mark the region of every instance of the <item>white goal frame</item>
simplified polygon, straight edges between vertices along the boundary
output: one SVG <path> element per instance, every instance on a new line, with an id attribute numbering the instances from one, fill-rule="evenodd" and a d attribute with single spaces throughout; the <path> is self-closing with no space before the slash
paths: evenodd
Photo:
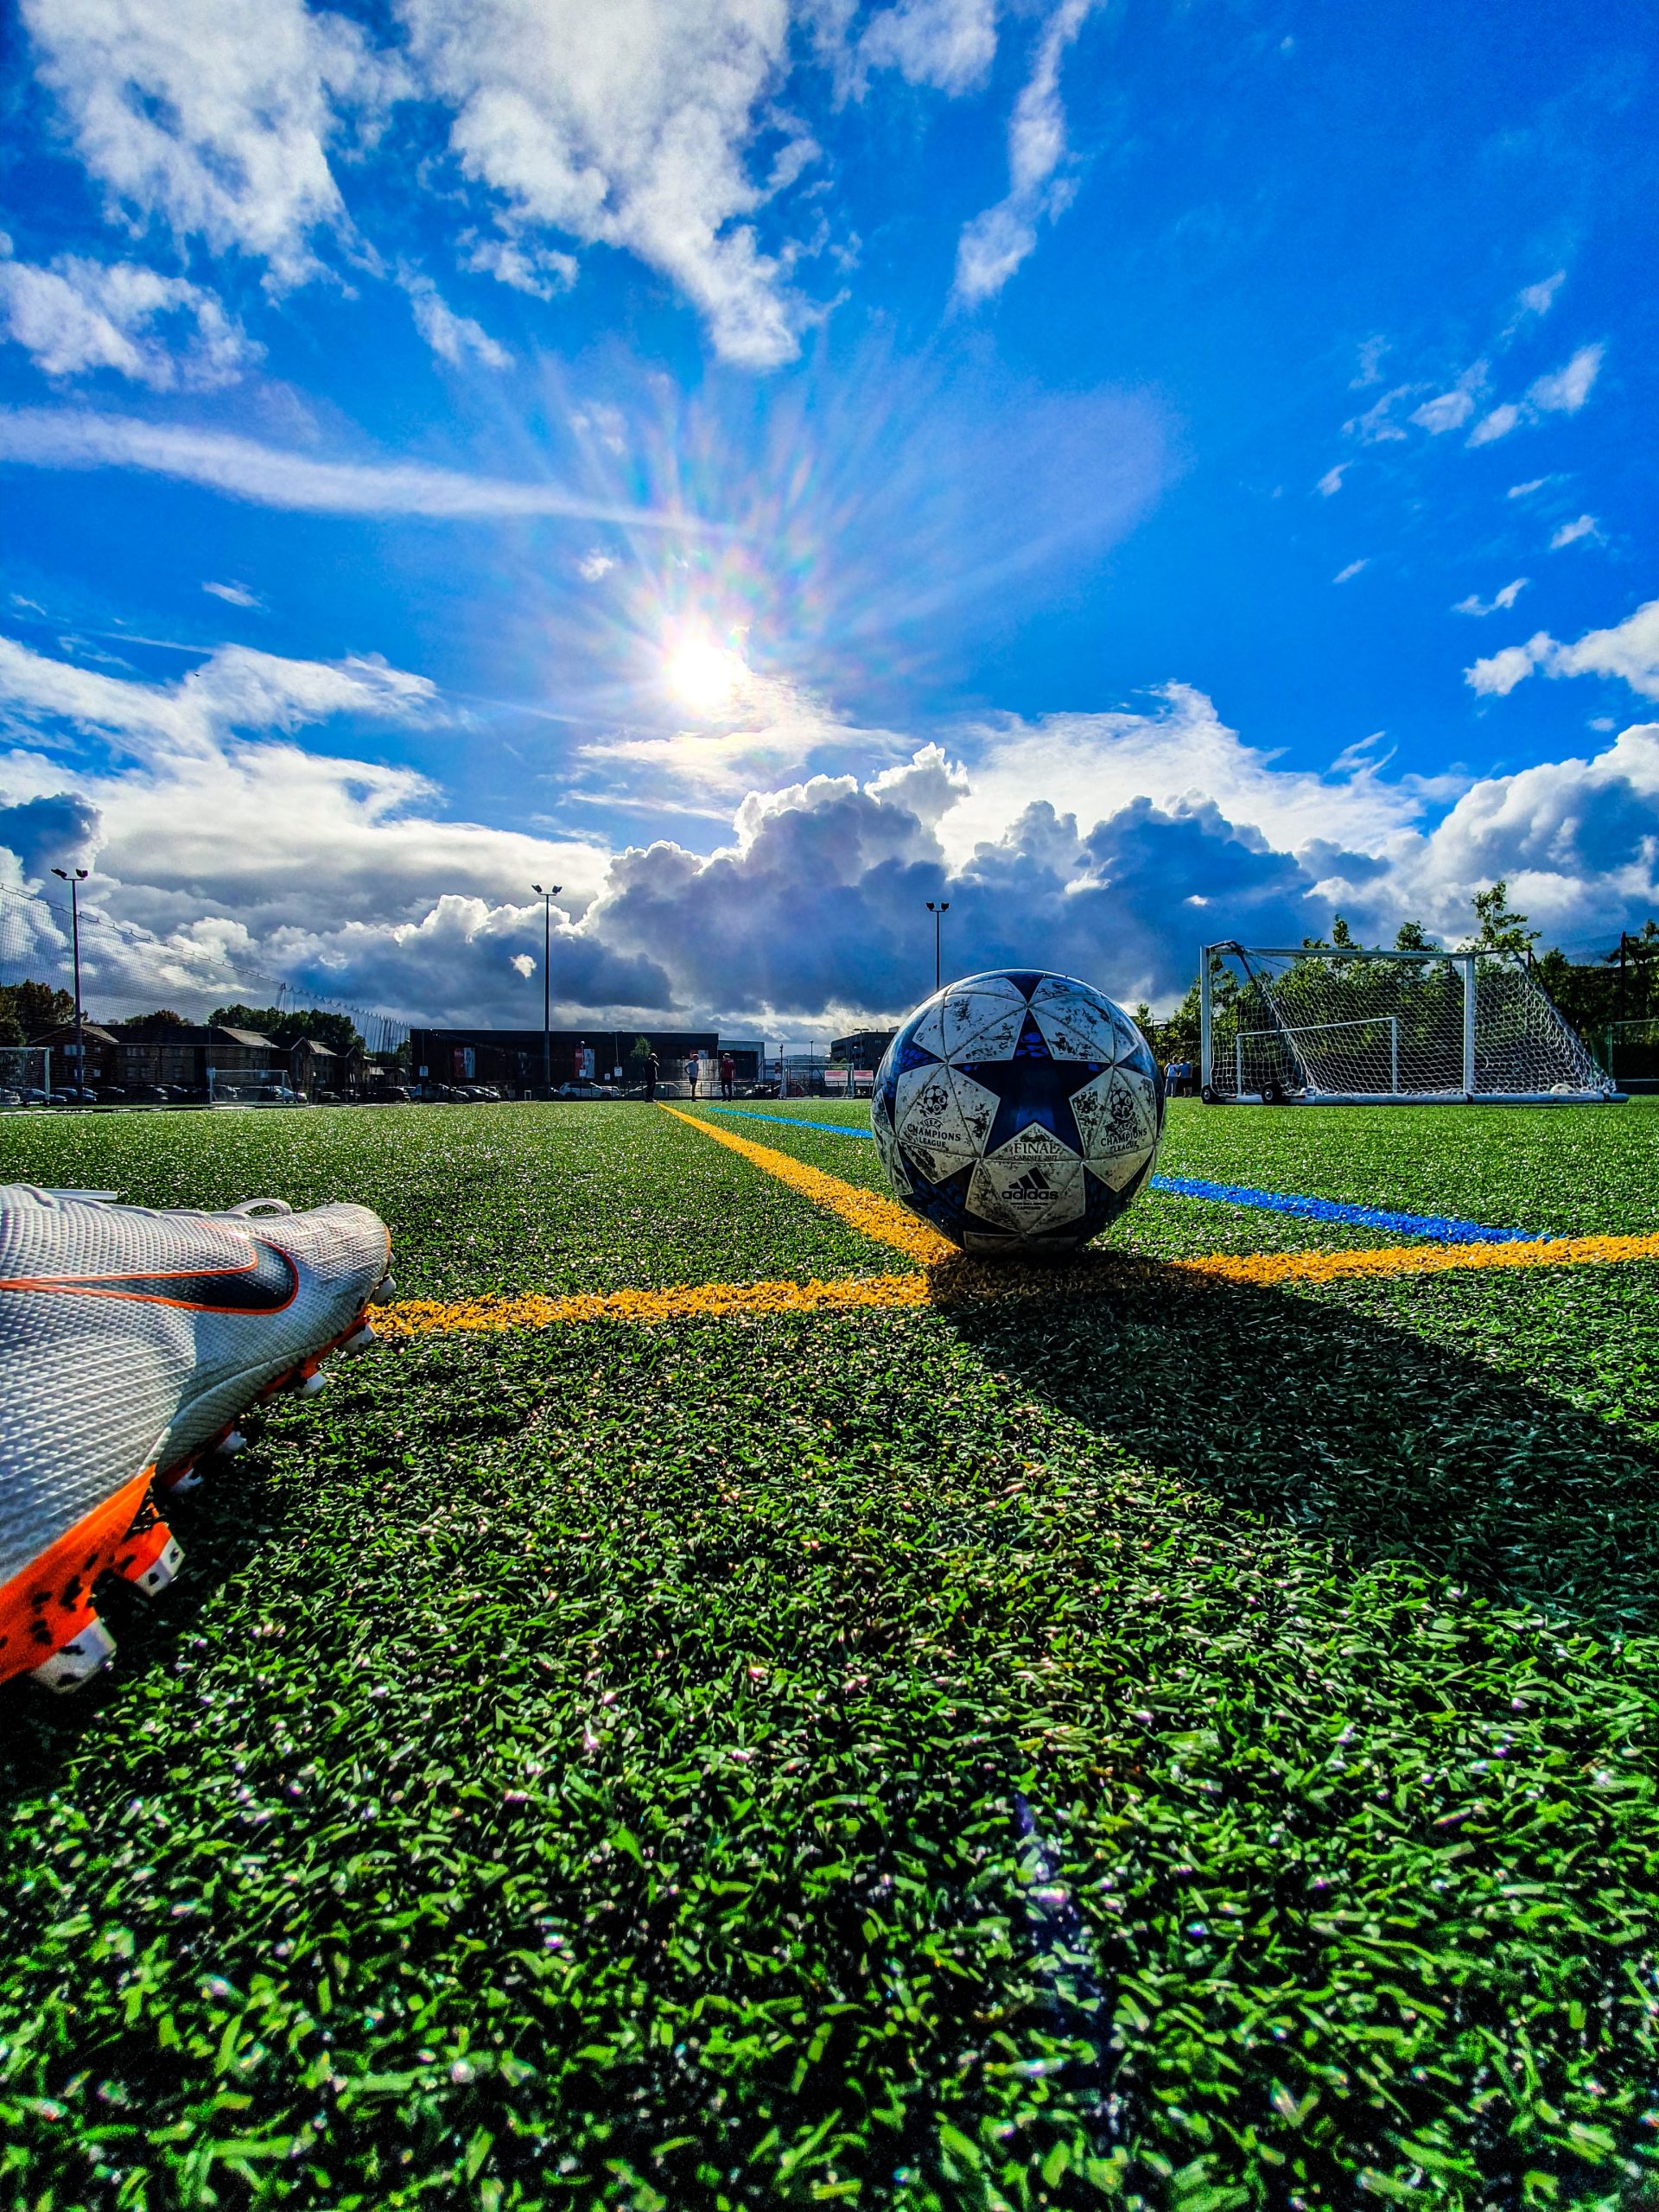
<path id="1" fill-rule="evenodd" d="M 1230 939 L 1203 946 L 1200 952 L 1200 1083 L 1205 1099 L 1267 1099 L 1304 1104 L 1427 1103 L 1567 1104 L 1624 1103 L 1621 1093 L 1538 983 L 1524 955 L 1507 952 L 1338 947 L 1250 947 Z M 1440 1032 L 1429 1052 L 1402 1052 L 1402 1022 L 1411 1015 L 1379 1000 L 1376 1010 L 1309 1023 L 1298 992 L 1283 989 L 1287 976 L 1325 975 L 1332 1005 L 1340 1007 L 1343 970 L 1368 963 L 1389 963 L 1377 981 L 1380 991 L 1415 982 L 1432 987 L 1432 970 L 1459 977 L 1458 1004 L 1440 1008 Z M 1339 1030 L 1368 1030 L 1388 1044 L 1387 1086 L 1332 1081 L 1333 1052 L 1319 1051 L 1317 1041 Z M 1227 1020 L 1232 1006 L 1217 1003 L 1217 977 L 1232 972 L 1235 1000 L 1249 996 L 1250 1027 Z M 1516 1084 L 1513 1069 L 1522 1059 L 1533 1081 Z M 1421 1079 L 1414 1084 L 1402 1068 L 1414 1059 Z M 1501 1046 L 1489 1034 L 1495 1025 L 1507 1033 Z"/>
<path id="2" fill-rule="evenodd" d="M 50 1096 L 52 1093 L 51 1069 L 52 1053 L 49 1047 L 0 1046 L 0 1110 L 17 1110 L 10 1105 L 10 1095 L 31 1089 L 37 1090 Z"/>

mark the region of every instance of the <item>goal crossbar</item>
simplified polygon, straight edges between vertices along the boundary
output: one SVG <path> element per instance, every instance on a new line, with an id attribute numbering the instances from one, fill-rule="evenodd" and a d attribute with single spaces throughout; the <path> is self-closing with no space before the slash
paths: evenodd
<path id="1" fill-rule="evenodd" d="M 1538 983 L 1524 957 L 1497 951 L 1336 947 L 1251 947 L 1230 940 L 1204 946 L 1200 957 L 1201 1084 L 1206 1098 L 1274 1097 L 1307 1103 L 1603 1103 L 1622 1096 Z"/>

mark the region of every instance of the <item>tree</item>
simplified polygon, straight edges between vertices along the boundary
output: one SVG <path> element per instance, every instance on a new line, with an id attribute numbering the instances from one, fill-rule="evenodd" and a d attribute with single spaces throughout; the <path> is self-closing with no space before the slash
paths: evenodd
<path id="1" fill-rule="evenodd" d="M 20 1046 L 27 1042 L 22 1025 L 8 998 L 0 997 L 0 1046 Z"/>
<path id="2" fill-rule="evenodd" d="M 1352 947 L 1356 943 L 1348 923 L 1339 912 L 1333 916 L 1332 943 L 1334 947 Z"/>
<path id="3" fill-rule="evenodd" d="M 364 1045 L 348 1014 L 315 1008 L 257 1008 L 238 1003 L 214 1008 L 208 1018 L 211 1024 L 250 1030 L 270 1038 L 273 1044 L 286 1051 L 302 1038 L 308 1038 L 345 1056 Z"/>
<path id="4" fill-rule="evenodd" d="M 1471 902 L 1478 932 L 1461 950 L 1491 950 L 1526 954 L 1541 932 L 1528 927 L 1528 916 L 1509 907 L 1507 880 L 1499 878 L 1484 892 L 1476 892 Z"/>
<path id="5" fill-rule="evenodd" d="M 26 980 L 16 985 L 0 988 L 0 1004 L 6 1006 L 23 1033 L 24 1040 L 29 1040 L 73 1022 L 74 1001 L 72 994 L 45 982 Z"/>
<path id="6" fill-rule="evenodd" d="M 175 1011 L 165 1008 L 158 1008 L 150 1012 L 125 1017 L 119 1026 L 134 1028 L 150 1026 L 186 1026 L 185 1018 Z M 70 1019 L 73 1019 L 73 1002 Z"/>
<path id="7" fill-rule="evenodd" d="M 1401 924 L 1395 938 L 1395 950 L 1416 951 L 1433 950 L 1423 925 L 1416 919 L 1408 919 Z"/>

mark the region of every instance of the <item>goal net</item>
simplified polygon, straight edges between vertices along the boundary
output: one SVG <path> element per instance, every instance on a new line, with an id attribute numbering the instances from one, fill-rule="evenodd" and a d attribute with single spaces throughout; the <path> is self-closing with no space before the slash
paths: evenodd
<path id="1" fill-rule="evenodd" d="M 1523 956 L 1510 953 L 1258 948 L 1228 942 L 1204 948 L 1200 968 L 1202 1079 L 1207 1096 L 1340 1103 L 1484 1100 L 1497 1103 L 1607 1099 L 1616 1088 L 1535 979 Z"/>
<path id="2" fill-rule="evenodd" d="M 0 1046 L 0 1110 L 39 1103 L 50 1089 L 50 1048 L 29 1046 Z"/>

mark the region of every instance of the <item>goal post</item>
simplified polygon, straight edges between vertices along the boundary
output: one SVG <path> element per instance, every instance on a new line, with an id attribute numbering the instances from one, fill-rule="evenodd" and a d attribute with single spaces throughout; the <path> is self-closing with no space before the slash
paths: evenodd
<path id="1" fill-rule="evenodd" d="M 1230 940 L 1200 949 L 1200 1077 L 1205 1099 L 1262 1099 L 1308 1103 L 1554 1103 L 1612 1102 L 1623 1096 L 1540 986 L 1525 957 L 1512 952 L 1385 950 L 1353 947 L 1249 947 Z"/>
<path id="2" fill-rule="evenodd" d="M 0 1111 L 40 1103 L 51 1094 L 51 1052 L 49 1047 L 0 1046 Z"/>

